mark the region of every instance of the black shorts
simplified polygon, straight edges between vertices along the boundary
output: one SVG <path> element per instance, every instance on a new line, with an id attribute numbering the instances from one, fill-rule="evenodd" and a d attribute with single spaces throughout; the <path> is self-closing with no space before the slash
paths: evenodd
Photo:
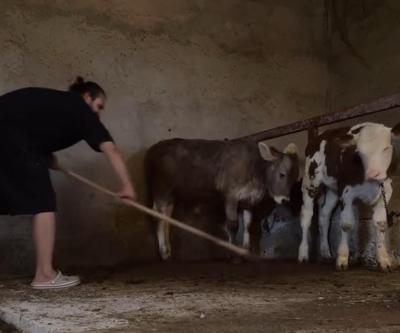
<path id="1" fill-rule="evenodd" d="M 49 171 L 50 158 L 47 156 L 29 152 L 6 140 L 5 141 L 3 136 L 0 146 L 0 215 L 28 215 L 46 212 L 52 212 L 56 211 L 56 196 L 51 181 Z"/>

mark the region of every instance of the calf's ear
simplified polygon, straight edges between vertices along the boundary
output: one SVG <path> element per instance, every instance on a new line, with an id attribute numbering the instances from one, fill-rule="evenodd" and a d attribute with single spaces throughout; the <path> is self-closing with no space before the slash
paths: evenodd
<path id="1" fill-rule="evenodd" d="M 342 148 L 347 148 L 356 145 L 356 137 L 360 136 L 359 135 L 358 132 L 355 134 L 345 134 L 335 138 L 336 142 L 338 142 Z"/>
<path id="2" fill-rule="evenodd" d="M 284 153 L 286 154 L 293 155 L 297 155 L 298 157 L 299 152 L 298 148 L 295 143 L 291 143 L 284 149 Z"/>
<path id="3" fill-rule="evenodd" d="M 277 150 L 272 147 L 271 148 L 266 144 L 262 142 L 258 143 L 258 146 L 260 154 L 264 160 L 271 161 L 272 161 L 276 160 L 279 156 Z"/>

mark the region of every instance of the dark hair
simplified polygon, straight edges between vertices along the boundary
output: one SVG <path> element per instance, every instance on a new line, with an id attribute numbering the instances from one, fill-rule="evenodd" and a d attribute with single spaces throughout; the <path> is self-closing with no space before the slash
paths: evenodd
<path id="1" fill-rule="evenodd" d="M 80 76 L 78 76 L 73 84 L 69 86 L 69 87 L 68 91 L 72 92 L 77 93 L 80 95 L 87 93 L 94 99 L 98 97 L 100 95 L 104 95 L 106 98 L 106 94 L 102 87 L 96 83 L 91 81 L 84 81 L 84 79 Z"/>

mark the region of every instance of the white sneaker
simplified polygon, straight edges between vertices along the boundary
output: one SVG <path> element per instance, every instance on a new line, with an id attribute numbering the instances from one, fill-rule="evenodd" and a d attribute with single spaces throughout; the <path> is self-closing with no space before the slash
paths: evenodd
<path id="1" fill-rule="evenodd" d="M 53 289 L 60 289 L 69 288 L 80 284 L 80 278 L 77 276 L 67 276 L 62 274 L 59 270 L 56 275 L 56 277 L 49 281 L 43 282 L 32 282 L 30 286 L 34 289 L 44 290 L 49 289 L 55 290 Z"/>

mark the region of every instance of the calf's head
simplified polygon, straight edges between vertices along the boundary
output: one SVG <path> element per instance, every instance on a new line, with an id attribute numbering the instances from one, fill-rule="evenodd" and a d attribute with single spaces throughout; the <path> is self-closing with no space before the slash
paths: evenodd
<path id="1" fill-rule="evenodd" d="M 393 155 L 393 140 L 396 140 L 399 136 L 398 124 L 392 129 L 381 124 L 371 123 L 365 123 L 352 127 L 349 134 L 353 135 L 353 141 L 356 145 L 356 149 L 363 163 L 365 171 L 365 178 L 368 180 L 373 180 L 382 181 L 387 178 L 387 172 L 391 163 Z"/>
<path id="2" fill-rule="evenodd" d="M 263 143 L 259 143 L 259 147 L 260 153 L 264 160 L 269 161 L 265 170 L 266 174 L 266 182 L 270 196 L 280 205 L 284 201 L 289 201 L 291 189 L 299 177 L 299 165 L 298 150 L 295 144 L 289 144 L 282 153 L 271 146 L 271 148 Z"/>

